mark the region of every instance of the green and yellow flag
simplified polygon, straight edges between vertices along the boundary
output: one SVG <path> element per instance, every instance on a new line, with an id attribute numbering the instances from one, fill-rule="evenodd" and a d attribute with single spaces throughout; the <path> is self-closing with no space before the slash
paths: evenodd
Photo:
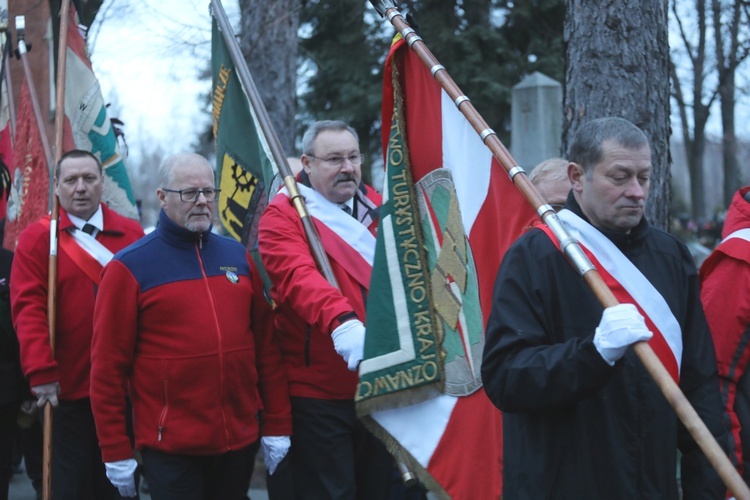
<path id="1" fill-rule="evenodd" d="M 212 27 L 212 98 L 213 132 L 216 143 L 218 187 L 222 189 L 218 204 L 218 214 L 221 224 L 228 234 L 243 243 L 250 251 L 257 250 L 257 229 L 260 217 L 268 202 L 267 191 L 275 174 L 278 170 L 265 137 L 262 133 L 256 114 L 249 103 L 215 18 Z"/>

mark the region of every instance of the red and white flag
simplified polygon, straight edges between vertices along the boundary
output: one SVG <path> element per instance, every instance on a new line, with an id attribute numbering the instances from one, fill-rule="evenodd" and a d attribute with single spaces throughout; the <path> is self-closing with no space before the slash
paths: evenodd
<path id="1" fill-rule="evenodd" d="M 29 88 L 24 80 L 19 101 L 12 163 L 9 167 L 11 171 L 12 184 L 8 204 L 3 246 L 8 249 L 15 250 L 18 236 L 26 226 L 48 213 L 50 174 L 43 148 L 36 119 L 33 110 Z"/>
<path id="2" fill-rule="evenodd" d="M 490 311 L 494 281 L 505 250 L 535 218 L 535 213 L 467 121 L 416 55 L 397 36 L 386 62 L 383 96 L 383 140 L 387 169 L 383 208 L 368 303 L 365 359 L 360 367 L 360 383 L 357 394 L 358 411 L 398 458 L 416 472 L 431 491 L 441 497 L 464 498 L 498 498 L 502 492 L 502 438 L 501 415 L 485 395 L 479 375 L 484 328 Z M 423 289 L 432 295 L 427 315 L 419 313 Z M 417 396 L 409 394 L 422 382 L 436 382 Z M 416 230 L 398 226 L 408 221 L 410 212 L 416 214 Z M 430 338 L 428 320 L 440 334 Z M 407 179 L 413 195 L 411 202 L 405 186 Z M 438 370 L 431 368 L 437 358 L 442 358 Z M 407 165 L 408 173 L 390 168 Z M 427 272 L 411 273 L 420 264 Z M 418 247 L 427 248 L 420 260 Z M 432 351 L 433 337 L 440 346 Z M 431 285 L 422 287 L 423 275 Z M 386 346 L 393 346 L 391 352 L 382 352 Z"/>

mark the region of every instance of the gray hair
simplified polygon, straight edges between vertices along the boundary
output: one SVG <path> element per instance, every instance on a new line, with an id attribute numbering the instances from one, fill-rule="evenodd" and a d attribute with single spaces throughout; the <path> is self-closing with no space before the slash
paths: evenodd
<path id="1" fill-rule="evenodd" d="M 626 119 L 615 117 L 607 117 L 592 120 L 584 124 L 577 130 L 569 150 L 568 157 L 570 161 L 579 165 L 584 169 L 587 178 L 591 178 L 594 166 L 602 160 L 602 144 L 608 140 L 613 140 L 626 149 L 639 149 L 650 144 L 648 139 L 642 130 Z"/>
<path id="2" fill-rule="evenodd" d="M 325 131 L 349 131 L 354 137 L 358 144 L 359 142 L 358 135 L 354 128 L 344 121 L 338 120 L 322 120 L 314 123 L 308 128 L 303 137 L 302 142 L 302 150 L 305 155 L 314 155 L 314 143 L 318 135 Z"/>
<path id="3" fill-rule="evenodd" d="M 544 180 L 548 180 L 552 182 L 560 182 L 568 179 L 567 168 L 569 164 L 568 160 L 561 158 L 550 158 L 541 162 L 534 167 L 529 176 L 529 180 L 535 185 L 537 185 Z"/>
<path id="4" fill-rule="evenodd" d="M 205 163 L 210 165 L 205 157 L 196 153 L 177 153 L 164 158 L 158 168 L 158 185 L 162 188 L 167 188 L 171 186 L 174 179 L 173 172 L 175 167 L 182 164 L 197 162 Z"/>

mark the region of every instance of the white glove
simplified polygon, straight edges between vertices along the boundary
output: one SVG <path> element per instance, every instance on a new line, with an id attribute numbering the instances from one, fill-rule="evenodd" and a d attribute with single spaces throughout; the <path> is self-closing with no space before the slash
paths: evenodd
<path id="1" fill-rule="evenodd" d="M 361 321 L 354 319 L 345 322 L 336 328 L 331 335 L 336 352 L 345 360 L 350 371 L 356 371 L 359 363 L 363 358 L 364 352 L 364 346 L 365 328 Z"/>
<path id="2" fill-rule="evenodd" d="M 106 476 L 114 486 L 118 489 L 120 496 L 125 497 L 135 497 L 137 493 L 135 485 L 134 474 L 138 464 L 134 458 L 127 459 L 113 462 L 105 462 Z"/>
<path id="3" fill-rule="evenodd" d="M 272 475 L 275 471 L 280 462 L 284 459 L 290 447 L 290 436 L 265 436 L 261 438 L 261 448 L 263 456 L 263 460 L 267 468 L 270 475 Z"/>
<path id="4" fill-rule="evenodd" d="M 32 393 L 38 398 L 37 403 L 38 408 L 44 407 L 48 400 L 54 408 L 58 406 L 58 400 L 57 396 L 60 392 L 60 387 L 59 382 L 53 382 L 33 387 L 31 389 Z"/>
<path id="5" fill-rule="evenodd" d="M 646 326 L 645 320 L 633 304 L 620 304 L 604 309 L 600 323 L 595 332 L 593 341 L 596 349 L 605 361 L 611 366 L 623 356 L 630 345 L 640 341 L 648 341 L 653 335 Z"/>

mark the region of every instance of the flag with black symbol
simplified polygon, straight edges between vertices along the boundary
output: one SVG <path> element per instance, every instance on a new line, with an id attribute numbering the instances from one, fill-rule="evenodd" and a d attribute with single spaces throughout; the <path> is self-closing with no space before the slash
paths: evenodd
<path id="1" fill-rule="evenodd" d="M 260 217 L 268 202 L 267 191 L 277 169 L 265 137 L 262 133 L 257 117 L 249 103 L 215 18 L 212 27 L 212 101 L 213 131 L 216 143 L 218 186 L 221 190 L 217 209 L 220 222 L 229 235 L 240 241 L 251 251 L 257 250 L 257 230 Z"/>

